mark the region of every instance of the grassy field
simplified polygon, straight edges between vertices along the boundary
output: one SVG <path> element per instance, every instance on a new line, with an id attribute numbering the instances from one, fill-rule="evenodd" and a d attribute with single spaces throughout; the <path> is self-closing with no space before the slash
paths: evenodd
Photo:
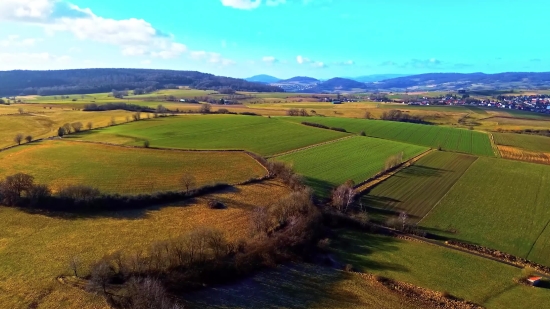
<path id="1" fill-rule="evenodd" d="M 532 135 L 526 134 L 502 133 L 493 133 L 494 139 L 496 144 L 504 146 L 509 146 L 523 149 L 536 152 L 550 152 L 550 138 L 545 136 Z"/>
<path id="2" fill-rule="evenodd" d="M 224 308 L 243 309 L 268 308 L 304 308 L 315 309 L 320 308 L 341 309 L 364 308 L 391 309 L 398 308 L 404 309 L 425 308 L 420 305 L 415 305 L 396 292 L 388 289 L 379 284 L 363 279 L 357 275 L 315 265 L 303 264 L 294 264 L 287 266 L 280 266 L 274 269 L 260 273 L 252 278 L 230 285 L 206 289 L 190 295 L 185 295 L 181 297 L 187 300 L 187 305 L 192 309 L 220 309 Z"/>
<path id="3" fill-rule="evenodd" d="M 15 145 L 14 138 L 17 133 L 21 133 L 25 136 L 30 135 L 34 138 L 42 138 L 46 137 L 57 136 L 57 129 L 66 123 L 81 122 L 85 125 L 90 121 L 96 127 L 107 126 L 113 117 L 117 123 L 125 122 L 127 117 L 131 117 L 131 113 L 123 111 L 95 112 L 85 112 L 69 110 L 58 108 L 56 109 L 46 110 L 42 113 L 27 113 L 20 115 L 6 115 L 0 116 L 0 148 Z"/>
<path id="4" fill-rule="evenodd" d="M 522 276 L 522 270 L 517 268 L 479 257 L 429 244 L 414 242 L 383 236 L 353 232 L 339 231 L 340 240 L 334 242 L 339 258 L 345 263 L 351 263 L 355 268 L 441 292 L 447 292 L 455 296 L 469 300 L 489 308 L 531 308 L 537 304 L 550 302 L 550 291 L 546 289 L 535 289 L 517 284 L 514 280 Z"/>
<path id="5" fill-rule="evenodd" d="M 386 159 L 391 156 L 403 152 L 404 161 L 427 150 L 427 148 L 408 144 L 366 137 L 353 137 L 344 140 L 308 149 L 274 158 L 292 164 L 297 172 L 305 176 L 308 184 L 314 188 L 319 192 L 328 193 L 332 187 L 342 184 L 350 179 L 357 183 L 361 182 L 375 175 L 383 169 Z"/>
<path id="6" fill-rule="evenodd" d="M 550 153 L 538 152 L 529 151 L 519 148 L 507 146 L 498 146 L 498 148 L 502 158 L 521 161 L 536 163 L 543 164 L 550 164 Z"/>
<path id="7" fill-rule="evenodd" d="M 383 121 L 360 119 L 356 119 L 320 117 L 290 117 L 285 119 L 292 121 L 299 122 L 306 121 L 323 124 L 332 127 L 336 127 L 343 128 L 351 132 L 358 133 L 363 131 L 369 136 L 420 145 L 435 148 L 441 147 L 444 150 L 487 156 L 494 156 L 494 154 L 488 134 L 475 131 L 435 126 L 414 124 L 398 122 Z"/>
<path id="8" fill-rule="evenodd" d="M 404 210 L 412 221 L 417 221 L 424 217 L 444 196 L 477 158 L 472 156 L 445 152 L 434 152 L 422 158 L 413 165 L 403 170 L 374 188 L 362 199 L 363 204 L 370 208 L 369 213 L 373 218 L 384 219 L 388 215 L 397 215 Z"/>
<path id="9" fill-rule="evenodd" d="M 498 159 L 479 158 L 456 184 L 453 188 L 429 215 L 421 222 L 422 226 L 430 228 L 436 233 L 496 249 L 536 261 L 546 265 L 550 265 L 550 250 L 536 255 L 531 255 L 531 251 L 542 250 L 536 246 L 541 234 L 545 231 L 550 220 L 550 210 L 547 206 L 550 199 L 550 166 Z"/>
<path id="10" fill-rule="evenodd" d="M 90 218 L 86 217 L 53 217 L 36 214 L 29 214 L 16 209 L 0 207 L 0 231 L 0 295 L 0 308 L 87 308 L 109 308 L 102 298 L 58 283 L 56 277 L 63 274 L 67 275 L 71 273 L 68 263 L 70 256 L 77 256 L 84 267 L 104 256 L 117 251 L 132 252 L 149 248 L 152 243 L 178 237 L 195 228 L 208 226 L 223 231 L 228 238 L 235 240 L 249 236 L 249 213 L 255 206 L 266 206 L 290 191 L 275 181 L 238 187 L 234 190 L 209 196 L 223 202 L 228 208 L 223 210 L 212 210 L 206 204 L 206 198 L 197 199 L 193 202 L 139 211 L 127 211 L 112 213 L 102 213 Z M 81 268 L 82 275 L 88 274 L 88 267 Z"/>
<path id="11" fill-rule="evenodd" d="M 112 127 L 78 135 L 75 137 L 87 140 L 109 142 L 131 145 L 142 145 L 144 140 L 150 140 L 151 146 L 158 147 L 193 149 L 245 149 L 263 155 L 271 155 L 345 136 L 346 134 L 338 132 L 303 126 L 278 119 L 261 117 L 225 115 L 192 115 L 187 116 L 153 119 L 132 123 L 127 125 Z"/>
<path id="12" fill-rule="evenodd" d="M 185 173 L 194 175 L 199 186 L 218 182 L 231 183 L 238 183 L 254 177 L 262 176 L 266 173 L 262 166 L 245 153 L 233 152 L 189 152 L 147 149 L 142 148 L 136 149 L 121 147 L 63 141 L 48 141 L 16 147 L 0 153 L 0 178 L 20 172 L 27 173 L 34 176 L 37 182 L 50 185 L 54 190 L 68 184 L 82 184 L 96 187 L 103 192 L 126 194 L 133 194 L 183 189 L 177 180 Z"/>

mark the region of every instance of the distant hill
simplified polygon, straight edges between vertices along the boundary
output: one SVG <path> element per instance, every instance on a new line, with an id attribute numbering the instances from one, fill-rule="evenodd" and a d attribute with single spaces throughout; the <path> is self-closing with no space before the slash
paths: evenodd
<path id="1" fill-rule="evenodd" d="M 86 94 L 118 90 L 153 87 L 159 89 L 169 86 L 187 86 L 195 89 L 212 90 L 218 90 L 224 88 L 229 88 L 238 91 L 280 92 L 284 90 L 278 87 L 259 83 L 254 83 L 239 79 L 227 77 L 222 77 L 204 73 L 192 71 L 152 70 L 144 69 L 79 69 L 77 70 L 40 71 L 0 71 L 0 96 L 35 95 Z"/>
<path id="2" fill-rule="evenodd" d="M 369 90 L 393 90 L 397 91 L 406 90 L 416 90 L 423 91 L 428 90 L 435 91 L 456 90 L 460 89 L 479 90 L 527 89 L 546 89 L 550 88 L 550 72 L 539 73 L 525 72 L 508 72 L 495 74 L 475 73 L 464 74 L 460 73 L 432 73 L 401 77 L 366 84 Z"/>
<path id="3" fill-rule="evenodd" d="M 253 76 L 249 78 L 245 78 L 246 81 L 253 82 L 269 84 L 271 83 L 275 83 L 279 81 L 280 81 L 280 79 L 273 76 L 262 74 L 263 75 L 259 75 Z"/>
<path id="4" fill-rule="evenodd" d="M 318 93 L 325 92 L 352 91 L 355 91 L 359 89 L 365 89 L 367 84 L 359 82 L 354 80 L 343 78 L 333 78 L 321 83 L 320 83 L 314 87 L 307 90 L 307 92 L 320 92 Z"/>
<path id="5" fill-rule="evenodd" d="M 302 76 L 298 76 L 289 79 L 283 80 L 281 80 L 277 83 L 302 83 L 306 84 L 317 83 L 319 82 L 319 80 L 314 78 Z"/>
<path id="6" fill-rule="evenodd" d="M 347 79 L 349 79 L 364 83 L 381 81 L 396 78 L 408 76 L 409 75 L 399 74 L 378 74 L 374 75 L 369 75 L 357 77 L 351 77 Z"/>

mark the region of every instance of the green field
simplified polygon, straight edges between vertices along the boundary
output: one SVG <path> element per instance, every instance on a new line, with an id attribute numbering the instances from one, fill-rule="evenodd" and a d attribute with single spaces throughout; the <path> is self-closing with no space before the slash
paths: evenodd
<path id="1" fill-rule="evenodd" d="M 440 147 L 444 150 L 452 151 L 485 156 L 494 156 L 494 154 L 489 137 L 487 134 L 481 132 L 430 125 L 425 125 L 396 122 L 372 120 L 324 117 L 288 117 L 287 120 L 298 122 L 306 121 L 311 122 L 318 123 L 332 127 L 344 128 L 348 131 L 356 133 L 363 131 L 369 136 L 404 142 L 434 148 Z"/>
<path id="2" fill-rule="evenodd" d="M 475 243 L 533 260 L 550 266 L 550 248 L 544 248 L 544 244 L 537 241 L 547 228 L 550 220 L 550 209 L 547 204 L 550 199 L 550 166 L 497 159 L 481 158 L 476 161 L 439 204 L 420 224 L 425 227 L 431 228 L 434 232 L 454 238 Z M 540 250 L 549 250 L 544 252 Z"/>
<path id="3" fill-rule="evenodd" d="M 191 294 L 182 296 L 186 301 L 186 308 L 197 309 L 216 309 L 229 308 L 238 309 L 271 308 L 344 309 L 361 308 L 392 309 L 396 308 L 405 309 L 423 308 L 423 306 L 413 304 L 398 293 L 354 274 L 340 271 L 318 265 L 304 264 L 292 264 L 259 273 L 251 279 L 220 287 L 210 288 Z"/>
<path id="4" fill-rule="evenodd" d="M 128 145 L 142 145 L 144 140 L 150 141 L 152 147 L 192 149 L 245 149 L 263 155 L 271 155 L 326 141 L 343 137 L 344 133 L 303 126 L 275 118 L 227 115 L 191 115 L 147 120 L 99 130 L 74 136 L 75 138 L 87 140 L 118 143 Z"/>
<path id="5" fill-rule="evenodd" d="M 378 212 L 381 214 L 391 214 L 396 215 L 403 211 L 407 213 L 412 221 L 417 221 L 424 217 L 444 196 L 477 158 L 472 156 L 438 151 L 430 154 L 422 158 L 413 165 L 401 171 L 380 184 L 371 190 L 362 200 L 365 206 L 370 207 L 369 214 L 374 215 Z"/>
<path id="6" fill-rule="evenodd" d="M 263 167 L 243 152 L 191 152 L 145 149 L 143 148 L 134 149 L 122 147 L 62 141 L 48 141 L 20 146 L 0 153 L 0 179 L 19 172 L 31 174 L 38 183 L 48 184 L 55 190 L 67 185 L 81 184 L 96 187 L 104 192 L 126 194 L 132 194 L 173 190 L 183 190 L 178 179 L 185 173 L 193 175 L 196 179 L 199 186 L 220 182 L 227 183 L 239 183 L 254 177 L 262 176 L 266 173 Z"/>
<path id="7" fill-rule="evenodd" d="M 287 162 L 292 164 L 297 172 L 305 176 L 308 184 L 317 190 L 317 192 L 329 192 L 332 187 L 337 186 L 351 179 L 357 184 L 375 175 L 383 169 L 386 159 L 403 151 L 405 160 L 415 156 L 427 150 L 425 147 L 373 138 L 365 137 L 354 137 L 344 140 L 277 157 L 276 160 Z"/>
<path id="8" fill-rule="evenodd" d="M 522 276 L 522 270 L 517 268 L 490 260 L 453 250 L 439 247 L 431 244 L 412 242 L 390 237 L 356 232 L 339 231 L 341 239 L 334 244 L 338 255 L 342 262 L 351 264 L 358 269 L 441 292 L 447 292 L 453 295 L 479 304 L 489 308 L 531 308 L 550 301 L 550 291 L 546 289 L 535 289 L 517 284 L 514 280 Z"/>
<path id="9" fill-rule="evenodd" d="M 542 152 L 550 152 L 550 138 L 545 136 L 531 135 L 525 134 L 503 133 L 493 133 L 494 139 L 496 144 L 506 146 L 510 146 L 520 148 L 531 151 Z"/>

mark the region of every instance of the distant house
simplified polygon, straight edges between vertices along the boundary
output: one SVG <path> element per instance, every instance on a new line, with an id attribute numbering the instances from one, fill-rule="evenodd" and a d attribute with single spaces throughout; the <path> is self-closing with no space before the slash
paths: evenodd
<path id="1" fill-rule="evenodd" d="M 181 101 L 183 103 L 187 101 L 184 99 L 180 99 L 180 103 Z"/>
<path id="2" fill-rule="evenodd" d="M 534 276 L 532 276 L 527 279 L 527 281 L 533 286 L 539 286 L 540 282 L 541 284 L 542 277 Z"/>
<path id="3" fill-rule="evenodd" d="M 333 99 L 332 104 L 342 104 L 342 101 L 338 100 L 334 100 Z"/>

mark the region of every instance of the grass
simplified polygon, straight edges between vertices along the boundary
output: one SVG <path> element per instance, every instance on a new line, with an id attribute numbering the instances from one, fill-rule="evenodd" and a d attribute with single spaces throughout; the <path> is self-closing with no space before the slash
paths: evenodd
<path id="1" fill-rule="evenodd" d="M 447 292 L 454 296 L 469 300 L 489 308 L 532 308 L 534 304 L 547 303 L 550 299 L 550 292 L 546 289 L 535 289 L 517 284 L 514 280 L 522 276 L 522 270 L 511 266 L 468 254 L 424 243 L 412 242 L 384 236 L 345 231 L 338 232 L 341 238 L 335 245 L 337 253 L 343 263 L 350 263 L 357 269 L 441 292 Z"/>
<path id="2" fill-rule="evenodd" d="M 483 132 L 430 125 L 425 125 L 386 121 L 359 119 L 336 118 L 322 117 L 309 117 L 305 118 L 299 117 L 290 117 L 284 119 L 297 122 L 306 121 L 323 124 L 332 127 L 339 127 L 351 132 L 358 133 L 363 131 L 369 136 L 403 142 L 435 148 L 441 147 L 444 150 L 487 156 L 494 156 L 489 136 Z"/>
<path id="3" fill-rule="evenodd" d="M 537 247 L 539 236 L 546 230 L 550 217 L 550 210 L 547 206 L 550 199 L 550 166 L 498 159 L 479 158 L 470 168 L 432 212 L 421 222 L 422 226 L 430 228 L 436 233 L 496 249 L 522 257 L 531 259 L 539 263 L 550 265 L 550 250 L 542 254 L 531 255 L 532 251 L 543 250 Z"/>
<path id="4" fill-rule="evenodd" d="M 183 298 L 187 301 L 186 305 L 191 309 L 198 308 L 218 309 L 225 308 L 243 309 L 264 308 L 326 308 L 335 309 L 368 308 L 390 309 L 397 308 L 407 309 L 422 308 L 424 307 L 413 304 L 398 293 L 387 289 L 379 284 L 364 279 L 356 275 L 310 264 L 294 264 L 286 266 L 280 266 L 274 269 L 257 274 L 252 278 L 230 285 L 206 289 L 190 295 L 184 295 Z"/>
<path id="5" fill-rule="evenodd" d="M 537 152 L 529 151 L 519 148 L 507 146 L 498 146 L 498 148 L 502 158 L 535 163 L 546 164 L 550 164 L 550 153 Z"/>
<path id="6" fill-rule="evenodd" d="M 126 194 L 134 194 L 173 190 L 183 190 L 178 180 L 184 173 L 194 175 L 199 186 L 217 182 L 236 183 L 266 174 L 264 168 L 246 154 L 237 152 L 190 152 L 144 149 L 134 149 L 122 147 L 62 141 L 48 141 L 16 147 L 0 153 L 0 178 L 20 172 L 27 173 L 34 176 L 37 182 L 50 185 L 54 190 L 69 184 L 82 184 L 96 187 L 103 192 Z"/>
<path id="7" fill-rule="evenodd" d="M 127 116 L 130 117 L 131 113 L 123 111 L 95 112 L 86 112 L 69 110 L 61 108 L 56 108 L 51 110 L 46 109 L 39 113 L 40 111 L 29 110 L 32 113 L 27 113 L 20 115 L 6 115 L 0 116 L 0 148 L 15 145 L 14 138 L 17 133 L 21 133 L 25 136 L 30 135 L 34 138 L 42 138 L 46 137 L 57 136 L 57 129 L 67 123 L 82 122 L 85 126 L 89 121 L 96 127 L 107 126 L 113 117 L 117 123 L 125 122 Z"/>
<path id="8" fill-rule="evenodd" d="M 373 176 L 382 170 L 388 157 L 404 152 L 404 160 L 411 158 L 427 150 L 427 148 L 408 144 L 366 137 L 353 137 L 351 138 L 319 146 L 277 157 L 276 160 L 287 162 L 292 164 L 297 172 L 305 176 L 308 184 L 321 193 L 327 193 L 332 187 L 337 186 L 351 179 L 357 184 Z"/>
<path id="9" fill-rule="evenodd" d="M 362 198 L 363 204 L 370 208 L 369 214 L 376 217 L 378 212 L 381 216 L 380 220 L 385 218 L 384 214 L 388 214 L 397 215 L 401 212 L 406 212 L 411 220 L 417 221 L 424 217 L 446 194 L 477 158 L 472 156 L 460 154 L 444 152 L 433 152 L 422 158 L 413 165 L 403 170 L 374 188 L 367 195 Z"/>
<path id="10" fill-rule="evenodd" d="M 149 140 L 152 147 L 192 149 L 245 149 L 263 155 L 271 155 L 322 142 L 342 137 L 347 134 L 343 133 L 304 126 L 273 118 L 227 115 L 193 115 L 187 116 L 154 119 L 98 130 L 88 134 L 83 134 L 76 137 L 87 140 L 110 142 L 128 145 L 142 145 L 144 140 Z"/>
<path id="11" fill-rule="evenodd" d="M 140 211 L 128 211 L 99 214 L 95 217 L 61 217 L 27 213 L 17 209 L 0 207 L 0 231 L 0 291 L 0 308 L 22 309 L 27 308 L 110 308 L 102 299 L 77 289 L 59 284 L 55 278 L 62 274 L 71 275 L 67 260 L 72 256 L 77 256 L 83 266 L 87 266 L 103 256 L 120 250 L 129 253 L 147 249 L 152 243 L 178 237 L 195 228 L 206 226 L 222 230 L 228 238 L 235 240 L 248 237 L 248 216 L 255 206 L 266 206 L 283 195 L 288 194 L 288 190 L 275 181 L 238 187 L 234 190 L 209 196 L 224 202 L 228 209 L 212 210 L 206 204 L 206 198 L 198 199 L 192 203 L 179 204 Z M 89 271 L 87 267 L 81 267 L 81 274 L 86 275 Z"/>
<path id="12" fill-rule="evenodd" d="M 526 134 L 502 133 L 493 133 L 494 139 L 496 144 L 505 146 L 509 146 L 523 149 L 536 152 L 550 152 L 550 138 L 545 136 L 532 135 Z"/>

